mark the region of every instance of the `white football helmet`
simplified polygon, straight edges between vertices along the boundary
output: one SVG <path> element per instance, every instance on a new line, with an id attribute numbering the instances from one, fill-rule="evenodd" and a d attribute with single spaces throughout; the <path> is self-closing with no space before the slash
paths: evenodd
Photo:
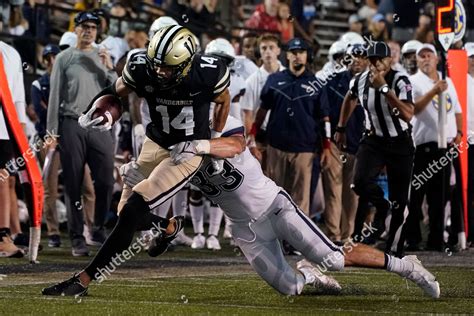
<path id="1" fill-rule="evenodd" d="M 153 35 L 161 28 L 171 25 L 177 25 L 179 24 L 176 20 L 171 17 L 167 16 L 163 16 L 156 19 L 155 20 L 150 27 L 148 35 L 150 40 L 152 37 L 153 39 Z"/>
<path id="2" fill-rule="evenodd" d="M 346 32 L 348 33 L 344 33 L 340 38 L 339 41 L 341 41 L 345 44 L 345 48 L 349 45 L 360 44 L 364 44 L 366 43 L 363 37 L 359 34 L 355 32 Z"/>
<path id="3" fill-rule="evenodd" d="M 410 40 L 404 44 L 401 50 L 401 54 L 403 55 L 407 53 L 412 53 L 416 52 L 418 48 L 422 46 L 422 44 L 420 41 L 416 40 Z"/>
<path id="4" fill-rule="evenodd" d="M 214 40 L 213 40 L 206 45 L 205 53 L 208 54 L 213 54 L 225 59 L 228 63 L 229 64 L 233 62 L 236 56 L 234 48 L 229 41 L 223 38 L 218 38 Z"/>
<path id="5" fill-rule="evenodd" d="M 346 50 L 347 46 L 344 42 L 340 41 L 335 41 L 331 46 L 328 53 L 330 62 L 334 63 L 335 62 L 334 57 L 334 55 L 340 54 L 344 54 Z"/>

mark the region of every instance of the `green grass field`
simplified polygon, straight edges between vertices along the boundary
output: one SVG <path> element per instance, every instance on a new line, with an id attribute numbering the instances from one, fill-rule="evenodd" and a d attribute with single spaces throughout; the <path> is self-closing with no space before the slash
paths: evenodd
<path id="1" fill-rule="evenodd" d="M 474 314 L 474 250 L 452 254 L 421 253 L 420 258 L 438 278 L 441 286 L 441 299 L 434 300 L 424 295 L 420 289 L 412 283 L 384 271 L 364 269 L 348 269 L 344 272 L 330 273 L 344 286 L 340 295 L 324 295 L 313 288 L 307 287 L 301 296 L 289 297 L 279 294 L 257 276 L 241 255 L 226 243 L 221 252 L 199 251 L 181 247 L 156 259 L 149 258 L 146 254 L 142 254 L 125 264 L 103 283 L 90 286 L 89 295 L 81 298 L 61 297 L 44 297 L 39 293 L 43 287 L 68 277 L 87 263 L 88 258 L 73 258 L 68 247 L 56 249 L 44 249 L 39 256 L 41 263 L 37 265 L 27 264 L 26 259 L 0 259 L 0 315 L 124 315 L 139 314 L 188 315 L 192 314 L 231 315 L 249 315 L 350 314 L 366 314 L 453 313 Z M 288 257 L 291 263 L 295 263 L 299 257 Z"/>

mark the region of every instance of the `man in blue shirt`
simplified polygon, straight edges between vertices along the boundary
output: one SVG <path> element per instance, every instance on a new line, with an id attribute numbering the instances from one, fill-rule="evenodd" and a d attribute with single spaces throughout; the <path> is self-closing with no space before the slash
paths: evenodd
<path id="1" fill-rule="evenodd" d="M 362 107 L 358 106 L 346 125 L 347 135 L 347 143 L 343 151 L 339 150 L 335 144 L 331 141 L 331 152 L 333 157 L 322 171 L 322 176 L 325 199 L 325 219 L 328 237 L 334 242 L 343 242 L 350 238 L 354 230 L 354 224 L 357 207 L 357 195 L 351 190 L 350 186 L 353 182 L 355 155 L 363 132 L 364 112 Z M 365 71 L 369 63 L 365 55 L 366 51 L 362 44 L 354 44 L 349 47 L 342 62 L 348 63 L 346 71 L 335 73 L 331 80 L 322 89 L 320 99 L 321 104 L 329 109 L 329 113 L 332 129 L 331 134 L 334 135 L 339 118 L 344 97 L 349 89 L 349 84 L 355 74 Z"/>
<path id="2" fill-rule="evenodd" d="M 256 119 L 250 134 L 254 135 L 259 129 L 265 117 L 267 111 L 272 110 L 267 127 L 268 153 L 266 174 L 279 185 L 289 192 L 295 201 L 308 216 L 309 212 L 310 188 L 313 161 L 316 151 L 321 148 L 321 139 L 325 138 L 321 158 L 323 167 L 330 156 L 330 126 L 328 109 L 320 106 L 318 90 L 314 74 L 307 69 L 309 46 L 303 39 L 295 38 L 288 43 L 287 56 L 289 68 L 269 76 L 261 94 L 261 105 L 257 112 Z M 323 125 L 321 121 L 327 122 Z"/>

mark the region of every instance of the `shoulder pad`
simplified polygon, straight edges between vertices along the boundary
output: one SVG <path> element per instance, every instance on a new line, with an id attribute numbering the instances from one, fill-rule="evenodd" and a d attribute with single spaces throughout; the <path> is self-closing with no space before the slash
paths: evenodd
<path id="1" fill-rule="evenodd" d="M 146 79 L 150 77 L 149 71 L 151 70 L 149 61 L 144 51 L 139 51 L 132 54 L 128 57 L 127 61 L 122 73 L 122 78 L 125 84 L 131 88 L 136 90 L 138 86 L 137 83 L 141 82 Z"/>

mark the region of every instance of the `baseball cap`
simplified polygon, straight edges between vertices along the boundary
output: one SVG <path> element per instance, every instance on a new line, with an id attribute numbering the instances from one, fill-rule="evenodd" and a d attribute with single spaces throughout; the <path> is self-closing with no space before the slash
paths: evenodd
<path id="1" fill-rule="evenodd" d="M 57 45 L 49 44 L 48 45 L 47 44 L 43 50 L 42 55 L 44 57 L 45 57 L 50 54 L 56 55 L 60 53 L 61 50 L 60 49 Z"/>
<path id="2" fill-rule="evenodd" d="M 367 57 L 377 57 L 381 58 L 390 57 L 391 55 L 391 51 L 388 45 L 384 42 L 378 41 L 380 42 L 374 42 L 373 45 L 370 45 L 367 50 Z"/>
<path id="3" fill-rule="evenodd" d="M 372 22 L 386 22 L 386 20 L 383 14 L 379 13 L 375 14 L 372 18 Z"/>
<path id="4" fill-rule="evenodd" d="M 309 49 L 309 47 L 308 45 L 303 39 L 299 38 L 294 38 L 288 42 L 287 46 L 288 46 L 287 50 L 289 51 L 296 50 L 305 50 Z"/>
<path id="5" fill-rule="evenodd" d="M 70 47 L 75 47 L 77 43 L 77 35 L 73 32 L 65 32 L 62 36 L 60 40 L 59 45 L 60 49 L 62 50 L 66 49 Z"/>
<path id="6" fill-rule="evenodd" d="M 416 53 L 417 49 L 423 45 L 420 41 L 416 40 L 410 40 L 404 44 L 401 50 L 401 54 L 403 55 L 409 53 Z"/>
<path id="7" fill-rule="evenodd" d="M 435 56 L 437 56 L 437 52 L 435 48 L 432 44 L 427 43 L 423 43 L 416 51 L 416 55 L 418 56 L 419 55 L 421 51 L 425 50 L 429 50 L 435 54 Z"/>
<path id="8" fill-rule="evenodd" d="M 467 42 L 466 44 L 465 42 L 464 49 L 466 50 L 468 57 L 474 56 L 474 42 Z"/>
<path id="9" fill-rule="evenodd" d="M 75 25 L 76 26 L 77 26 L 87 21 L 90 21 L 98 25 L 100 24 L 100 20 L 98 16 L 94 13 L 89 11 L 82 11 L 77 14 L 74 19 Z"/>

